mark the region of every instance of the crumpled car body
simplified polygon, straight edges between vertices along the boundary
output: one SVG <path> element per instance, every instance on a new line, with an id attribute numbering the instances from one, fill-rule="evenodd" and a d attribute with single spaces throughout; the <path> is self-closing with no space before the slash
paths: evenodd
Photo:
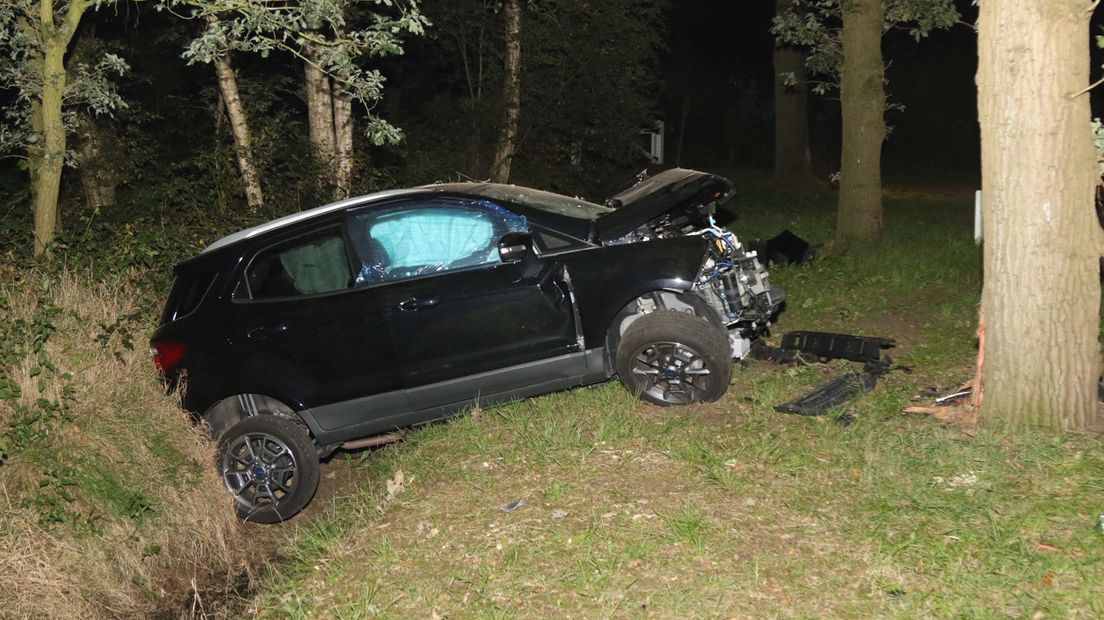
<path id="1" fill-rule="evenodd" d="M 660 173 L 607 200 L 605 205 L 518 186 L 483 183 L 440 184 L 357 197 L 275 220 L 228 236 L 175 268 L 176 279 L 150 349 L 170 388 L 186 379 L 183 406 L 207 422 L 218 437 L 247 418 L 270 413 L 299 425 L 323 457 L 338 448 L 366 445 L 363 439 L 467 409 L 632 375 L 626 385 L 657 405 L 715 399 L 727 388 L 732 358 L 747 356 L 751 342 L 765 332 L 784 298 L 755 257 L 713 219 L 714 208 L 734 191 L 729 181 L 707 173 L 677 169 Z M 227 486 L 236 494 L 273 474 L 238 463 Z M 622 345 L 626 339 L 637 349 L 630 356 Z"/>

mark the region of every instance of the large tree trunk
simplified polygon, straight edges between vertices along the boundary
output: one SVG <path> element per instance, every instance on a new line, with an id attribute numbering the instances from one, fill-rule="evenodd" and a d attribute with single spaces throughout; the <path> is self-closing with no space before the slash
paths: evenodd
<path id="1" fill-rule="evenodd" d="M 1085 90 L 1090 72 L 1088 2 L 1084 0 L 1021 0 L 1015 3 L 982 0 L 979 21 L 978 107 L 981 130 L 984 240 L 984 281 L 981 312 L 985 332 L 980 373 L 982 421 L 1078 430 L 1099 426 L 1095 388 L 1100 375 L 1099 314 L 1101 290 L 1098 278 L 1102 236 L 1093 211 L 1094 185 L 1098 175 L 1090 130 L 1090 102 Z"/>
<path id="2" fill-rule="evenodd" d="M 306 48 L 308 61 L 304 63 L 305 74 L 309 137 L 322 170 L 333 172 L 336 152 L 332 94 L 329 76 L 317 66 L 317 52 L 312 48 Z"/>
<path id="3" fill-rule="evenodd" d="M 504 92 L 505 106 L 503 124 L 491 174 L 491 180 L 500 183 L 508 182 L 511 166 L 515 153 L 520 109 L 521 75 L 521 7 L 520 0 L 508 0 L 505 5 L 506 27 L 506 47 Z"/>
<path id="4" fill-rule="evenodd" d="M 55 236 L 58 224 L 58 200 L 66 147 L 66 134 L 62 113 L 63 96 L 66 83 L 64 56 L 68 43 L 67 39 L 54 35 L 43 40 L 42 79 L 39 113 L 44 146 L 38 156 L 32 155 L 31 168 L 33 187 L 34 236 L 34 256 L 49 255 L 49 246 Z"/>
<path id="5" fill-rule="evenodd" d="M 803 185 L 811 179 L 811 164 L 809 154 L 809 131 L 807 105 L 807 91 L 806 54 L 803 50 L 787 45 L 780 40 L 776 40 L 773 55 L 774 82 L 775 148 L 774 170 L 776 181 L 785 186 Z M 794 0 L 777 0 L 776 15 L 786 14 Z M 796 84 L 786 85 L 786 74 L 792 74 L 796 79 Z"/>
<path id="6" fill-rule="evenodd" d="M 873 240 L 879 237 L 882 221 L 881 152 L 886 132 L 884 118 L 885 103 L 884 68 L 881 51 L 881 42 L 884 12 L 881 0 L 854 0 L 843 13 L 842 46 L 844 55 L 840 76 L 842 119 L 842 143 L 840 188 L 837 218 L 836 239 L 842 242 Z"/>
<path id="7" fill-rule="evenodd" d="M 251 143 L 251 134 L 245 110 L 240 98 L 236 80 L 236 76 L 228 54 L 216 59 L 215 64 L 219 87 L 229 120 L 235 145 L 236 159 L 246 196 L 248 206 L 254 210 L 263 206 L 263 195 L 253 157 Z"/>

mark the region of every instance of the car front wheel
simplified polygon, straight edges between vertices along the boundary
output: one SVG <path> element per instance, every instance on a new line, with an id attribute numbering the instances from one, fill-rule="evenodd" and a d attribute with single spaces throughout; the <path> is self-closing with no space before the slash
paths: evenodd
<path id="1" fill-rule="evenodd" d="M 256 415 L 240 421 L 226 430 L 219 441 L 219 471 L 228 490 L 235 499 L 237 514 L 244 520 L 260 523 L 275 523 L 283 521 L 300 512 L 314 496 L 320 479 L 320 468 L 317 454 L 307 433 L 289 419 L 273 415 Z"/>
<path id="2" fill-rule="evenodd" d="M 699 317 L 686 313 L 671 311 L 649 313 L 633 321 L 625 331 L 618 346 L 615 364 L 620 380 L 630 392 L 647 402 L 661 406 L 684 405 L 696 402 L 711 402 L 720 398 L 728 388 L 732 373 L 731 350 L 727 335 L 723 329 Z"/>

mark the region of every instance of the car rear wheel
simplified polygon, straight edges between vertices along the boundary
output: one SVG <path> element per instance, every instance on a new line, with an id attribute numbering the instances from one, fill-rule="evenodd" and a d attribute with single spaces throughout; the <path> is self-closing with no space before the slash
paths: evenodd
<path id="1" fill-rule="evenodd" d="M 644 401 L 661 406 L 684 405 L 696 402 L 711 402 L 720 398 L 728 388 L 732 373 L 731 350 L 727 335 L 723 329 L 695 315 L 671 311 L 649 313 L 633 321 L 625 331 L 618 346 L 615 365 L 620 379 L 627 389 Z"/>
<path id="2" fill-rule="evenodd" d="M 256 415 L 243 420 L 226 429 L 219 441 L 219 471 L 228 490 L 235 499 L 237 514 L 244 520 L 260 523 L 275 523 L 283 521 L 300 512 L 311 500 L 316 492 L 320 477 L 320 467 L 315 449 L 306 431 L 288 419 L 273 415 Z"/>

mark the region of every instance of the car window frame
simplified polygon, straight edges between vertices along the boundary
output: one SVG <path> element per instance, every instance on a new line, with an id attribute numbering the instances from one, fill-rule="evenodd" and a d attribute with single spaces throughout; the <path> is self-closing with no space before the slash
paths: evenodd
<path id="1" fill-rule="evenodd" d="M 362 288 L 351 285 L 344 288 L 319 293 L 274 297 L 254 298 L 248 280 L 249 271 L 258 257 L 275 247 L 291 243 L 299 239 L 318 234 L 329 229 L 336 229 L 345 246 L 346 258 L 349 262 L 350 272 L 355 277 L 354 265 L 359 259 L 356 255 L 343 218 L 316 222 L 311 228 L 283 236 L 253 250 L 248 253 L 248 260 L 243 261 L 244 266 L 239 272 L 230 297 L 232 303 L 255 304 L 315 299 L 339 295 L 357 291 Z M 248 296 L 242 298 L 241 293 L 243 289 Z"/>

